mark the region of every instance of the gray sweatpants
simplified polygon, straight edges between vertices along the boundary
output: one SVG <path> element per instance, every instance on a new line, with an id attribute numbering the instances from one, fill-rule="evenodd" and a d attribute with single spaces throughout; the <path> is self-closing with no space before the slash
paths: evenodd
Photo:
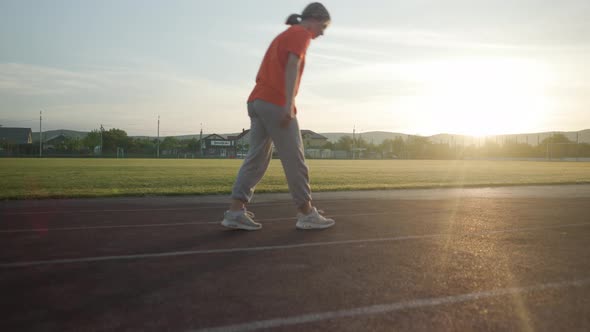
<path id="1" fill-rule="evenodd" d="M 311 191 L 309 183 L 308 168 L 305 163 L 303 145 L 297 118 L 293 119 L 286 128 L 280 128 L 280 122 L 285 113 L 284 108 L 261 100 L 255 100 L 248 104 L 248 113 L 251 120 L 250 137 L 250 147 L 247 155 L 240 169 L 232 191 L 232 198 L 246 202 L 250 202 L 256 186 L 262 178 L 270 162 L 272 155 L 272 142 L 277 149 L 287 180 L 290 192 L 297 207 L 311 200 Z"/>

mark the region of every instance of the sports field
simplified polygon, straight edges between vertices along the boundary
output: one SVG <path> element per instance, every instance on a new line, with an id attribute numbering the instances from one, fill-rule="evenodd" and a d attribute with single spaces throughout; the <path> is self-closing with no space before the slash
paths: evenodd
<path id="1" fill-rule="evenodd" d="M 165 195 L 228 194 L 230 190 L 242 160 L 154 159 L 19 159 L 5 158 L 0 160 L 0 199 L 128 196 Z M 352 160 L 308 160 L 313 191 L 456 187 L 546 184 L 573 184 L 590 183 L 590 163 L 577 162 L 480 161 L 385 160 L 381 161 Z M 273 160 L 266 175 L 257 188 L 257 192 L 286 192 L 287 188 L 280 161 Z"/>

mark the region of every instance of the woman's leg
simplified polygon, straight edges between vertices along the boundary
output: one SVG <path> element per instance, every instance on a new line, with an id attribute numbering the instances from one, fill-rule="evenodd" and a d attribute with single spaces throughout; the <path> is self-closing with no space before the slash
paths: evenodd
<path id="1" fill-rule="evenodd" d="M 271 138 L 268 132 L 253 106 L 253 103 L 248 103 L 248 111 L 251 121 L 250 135 L 249 139 L 250 145 L 248 153 L 238 173 L 238 175 L 233 187 L 231 198 L 232 202 L 230 209 L 234 211 L 243 209 L 245 204 L 249 202 L 253 195 L 255 187 L 262 178 L 270 162 L 272 155 L 272 145 Z"/>
<path id="2" fill-rule="evenodd" d="M 301 212 L 306 214 L 311 211 L 311 190 L 309 182 L 308 168 L 305 162 L 303 146 L 301 135 L 298 123 L 295 117 L 286 128 L 281 128 L 279 124 L 284 115 L 284 109 L 273 104 L 258 100 L 255 100 L 254 105 L 261 121 L 262 121 L 277 149 L 287 180 L 290 192 L 297 207 Z"/>

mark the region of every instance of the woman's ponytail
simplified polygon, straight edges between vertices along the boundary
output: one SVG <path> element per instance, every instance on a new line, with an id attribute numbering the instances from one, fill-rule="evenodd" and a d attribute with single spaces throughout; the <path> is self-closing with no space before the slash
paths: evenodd
<path id="1" fill-rule="evenodd" d="M 303 17 L 299 14 L 291 14 L 287 19 L 286 24 L 289 25 L 296 25 L 301 23 L 301 17 Z"/>
<path id="2" fill-rule="evenodd" d="M 331 20 L 330 15 L 326 8 L 322 4 L 318 2 L 314 2 L 307 5 L 301 14 L 291 14 L 288 18 L 286 22 L 287 25 L 295 25 L 300 24 L 302 20 L 315 19 L 324 22 Z"/>

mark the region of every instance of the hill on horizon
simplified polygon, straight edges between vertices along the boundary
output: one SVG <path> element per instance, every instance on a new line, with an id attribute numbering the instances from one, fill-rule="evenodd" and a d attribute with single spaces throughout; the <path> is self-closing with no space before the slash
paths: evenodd
<path id="1" fill-rule="evenodd" d="M 372 142 L 375 144 L 379 144 L 387 139 L 395 139 L 399 137 L 406 140 L 409 134 L 398 133 L 394 132 L 376 131 L 370 131 L 372 132 L 355 133 L 356 138 L 360 137 L 367 142 Z M 337 132 L 333 133 L 318 133 L 326 137 L 327 137 L 330 142 L 334 143 L 338 141 L 342 137 L 346 136 L 352 138 L 353 134 L 349 132 Z"/>
<path id="2" fill-rule="evenodd" d="M 53 130 L 45 131 L 43 133 L 43 140 L 45 141 L 54 137 L 58 136 L 62 134 L 68 137 L 77 138 L 81 139 L 87 136 L 88 132 L 76 131 L 74 130 L 61 129 L 57 130 Z M 33 132 L 32 135 L 32 140 L 38 142 L 39 140 L 39 132 Z"/>
<path id="3" fill-rule="evenodd" d="M 534 133 L 511 134 L 501 135 L 491 135 L 483 137 L 477 137 L 468 135 L 450 134 L 445 133 L 428 136 L 422 136 L 428 138 L 435 143 L 444 143 L 462 145 L 481 144 L 486 139 L 496 140 L 499 144 L 508 141 L 515 141 L 519 143 L 527 143 L 532 145 L 536 145 L 544 139 L 558 133 L 566 136 L 569 140 L 574 142 L 578 139 L 580 143 L 590 143 L 590 128 L 585 130 L 565 132 L 566 131 L 553 131 Z M 360 137 L 367 142 L 371 142 L 376 145 L 380 144 L 387 139 L 395 139 L 399 137 L 405 140 L 411 135 L 402 133 L 379 131 L 369 131 L 371 132 L 356 133 L 356 138 Z M 43 136 L 44 140 L 63 134 L 70 137 L 84 138 L 88 132 L 63 129 L 43 131 Z M 327 133 L 317 133 L 328 138 L 330 142 L 337 142 L 341 137 L 345 136 L 352 137 L 352 132 L 329 132 Z M 169 136 L 182 140 L 195 138 L 199 138 L 200 134 L 187 135 Z M 129 137 L 138 138 L 150 138 L 155 139 L 157 136 L 133 135 Z M 38 142 L 39 136 L 39 132 L 33 132 L 32 139 Z M 225 137 L 239 135 L 239 133 L 218 134 Z M 204 133 L 203 138 L 212 133 Z M 159 136 L 162 139 L 168 136 Z"/>
<path id="4" fill-rule="evenodd" d="M 461 145 L 482 144 L 486 139 L 491 140 L 496 140 L 499 144 L 508 141 L 515 141 L 519 143 L 527 143 L 531 145 L 535 145 L 554 134 L 564 134 L 570 141 L 574 142 L 578 139 L 580 143 L 590 143 L 590 128 L 584 130 L 567 132 L 561 131 L 554 131 L 534 133 L 510 134 L 501 135 L 477 136 L 444 133 L 428 136 L 421 136 L 429 138 L 432 143 L 443 143 Z M 372 142 L 375 144 L 380 144 L 386 139 L 393 139 L 400 137 L 405 140 L 410 136 L 419 136 L 421 135 L 411 135 L 400 133 L 377 131 L 372 132 L 356 133 L 356 138 L 361 137 L 367 142 Z M 352 133 L 340 133 L 318 133 L 328 138 L 329 142 L 336 142 L 343 136 L 352 137 Z"/>

